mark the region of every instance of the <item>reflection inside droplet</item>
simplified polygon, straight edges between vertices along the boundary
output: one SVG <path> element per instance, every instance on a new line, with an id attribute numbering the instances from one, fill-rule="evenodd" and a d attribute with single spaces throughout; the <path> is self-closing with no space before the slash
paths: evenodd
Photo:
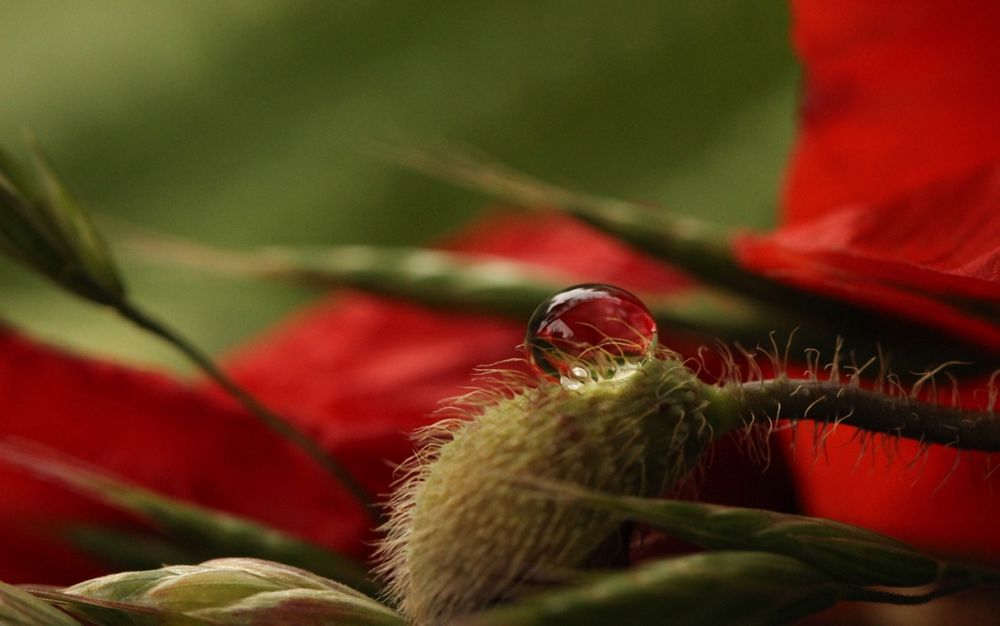
<path id="1" fill-rule="evenodd" d="M 560 381 L 568 388 L 577 388 L 591 381 L 618 379 L 633 373 L 639 364 L 654 353 L 657 345 L 657 329 L 652 314 L 636 296 L 620 288 L 603 284 L 584 284 L 568 288 L 540 304 L 529 322 L 525 342 L 531 364 L 540 374 Z"/>

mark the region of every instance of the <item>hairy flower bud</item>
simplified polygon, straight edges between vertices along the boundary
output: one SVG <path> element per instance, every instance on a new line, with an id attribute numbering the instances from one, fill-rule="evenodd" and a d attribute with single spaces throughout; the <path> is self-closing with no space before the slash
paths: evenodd
<path id="1" fill-rule="evenodd" d="M 419 624 L 435 624 L 563 579 L 570 569 L 611 564 L 611 553 L 626 546 L 615 545 L 621 520 L 615 515 L 572 502 L 546 498 L 523 484 L 524 480 L 562 481 L 612 493 L 650 496 L 664 492 L 690 469 L 713 434 L 705 416 L 704 387 L 673 354 L 663 354 L 645 361 L 626 376 L 569 387 L 549 381 L 487 404 L 471 419 L 452 420 L 430 429 L 431 442 L 417 455 L 411 478 L 395 498 L 386 541 L 382 547 L 385 573 L 405 615 Z"/>

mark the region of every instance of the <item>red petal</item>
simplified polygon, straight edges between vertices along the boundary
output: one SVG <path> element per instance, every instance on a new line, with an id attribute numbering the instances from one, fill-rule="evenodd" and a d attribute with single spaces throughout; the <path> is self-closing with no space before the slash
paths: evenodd
<path id="1" fill-rule="evenodd" d="M 785 227 L 771 237 L 745 237 L 736 248 L 744 265 L 776 278 L 932 326 L 1000 352 L 1000 329 L 993 320 L 964 306 L 974 299 L 995 305 L 1000 298 L 1000 106 L 1000 43 L 996 36 L 1000 4 L 987 0 L 940 2 L 795 0 L 795 43 L 806 70 L 801 126 L 785 196 Z M 991 530 L 1000 516 L 1000 503 L 986 477 L 997 455 L 960 453 L 935 445 L 909 470 L 903 464 L 920 450 L 915 442 L 901 440 L 872 445 L 864 457 L 854 429 L 843 427 L 827 439 L 823 454 L 813 453 L 811 427 L 800 427 L 793 462 L 805 512 L 870 527 L 925 547 L 979 558 L 1000 559 L 1000 542 Z"/>
<path id="2" fill-rule="evenodd" d="M 1000 352 L 1000 328 L 989 312 L 1000 299 L 1000 106 L 1000 41 L 994 35 L 1000 19 L 1000 4 L 987 0 L 913 3 L 897 0 L 883 2 L 798 0 L 794 4 L 794 38 L 805 67 L 806 82 L 799 140 L 792 162 L 786 197 L 786 225 L 771 237 L 745 237 L 736 244 L 737 255 L 746 267 L 784 281 L 926 324 Z"/>
<path id="3" fill-rule="evenodd" d="M 1000 561 L 1000 535 L 994 531 L 1000 516 L 1000 499 L 996 495 L 996 471 L 1000 455 L 964 452 L 943 446 L 930 446 L 922 451 L 919 442 L 879 436 L 864 444 L 854 428 L 839 425 L 827 438 L 819 452 L 814 447 L 813 427 L 803 423 L 795 433 L 784 433 L 786 443 L 796 443 L 790 458 L 803 507 L 808 513 L 866 527 L 937 552 L 984 561 Z M 962 399 L 965 406 L 980 406 L 985 397 L 986 381 L 969 381 Z"/>
<path id="4" fill-rule="evenodd" d="M 367 522 L 309 461 L 273 436 L 251 418 L 199 392 L 155 374 L 141 372 L 97 360 L 74 357 L 1 330 L 0 335 L 0 429 L 5 437 L 36 441 L 163 492 L 244 515 L 248 515 L 331 546 L 361 553 L 354 539 L 362 533 Z M 52 532 L 80 522 L 122 521 L 101 507 L 0 464 L 0 579 L 10 582 L 67 582 L 97 573 L 96 565 L 57 540 Z"/>
<path id="5" fill-rule="evenodd" d="M 1000 352 L 1000 327 L 989 318 L 962 308 L 962 299 L 1000 302 L 1000 166 L 991 166 L 954 181 L 938 184 L 884 204 L 847 206 L 805 223 L 787 227 L 768 237 L 747 236 L 737 241 L 735 251 L 745 267 L 780 280 L 891 313 L 907 320 L 921 322 Z"/>
<path id="6" fill-rule="evenodd" d="M 995 36 L 1000 19 L 1000 4 L 992 0 L 933 0 L 928 2 L 848 0 L 795 0 L 794 5 L 794 42 L 805 67 L 805 84 L 800 133 L 794 156 L 786 196 L 786 223 L 801 224 L 847 204 L 885 203 L 904 193 L 941 180 L 954 178 L 1000 160 L 1000 40 Z"/>

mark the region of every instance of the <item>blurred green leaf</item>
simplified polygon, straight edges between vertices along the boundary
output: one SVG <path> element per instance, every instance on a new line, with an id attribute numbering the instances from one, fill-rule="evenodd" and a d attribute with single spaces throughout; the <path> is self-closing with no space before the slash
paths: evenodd
<path id="1" fill-rule="evenodd" d="M 722 290 L 770 314 L 752 341 L 766 345 L 769 332 L 788 333 L 800 328 L 801 338 L 811 345 L 846 342 L 847 350 L 867 359 L 879 353 L 872 346 L 880 345 L 902 363 L 918 367 L 944 353 L 978 362 L 985 356 L 980 345 L 955 336 L 939 337 L 925 326 L 891 315 L 884 315 L 863 306 L 804 289 L 745 269 L 737 258 L 735 242 L 742 233 L 728 224 L 713 223 L 645 205 L 552 185 L 499 162 L 446 147 L 437 149 L 387 144 L 381 148 L 387 157 L 421 172 L 523 207 L 536 210 L 557 210 L 578 219 L 635 248 L 691 274 L 713 290 Z M 721 334 L 729 340 L 743 341 L 747 338 Z"/>

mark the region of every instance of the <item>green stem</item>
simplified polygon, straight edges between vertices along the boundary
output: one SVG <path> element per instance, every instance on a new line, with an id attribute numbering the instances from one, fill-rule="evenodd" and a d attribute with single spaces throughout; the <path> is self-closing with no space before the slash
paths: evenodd
<path id="1" fill-rule="evenodd" d="M 730 399 L 724 411 L 735 411 L 745 423 L 768 419 L 809 420 L 828 425 L 846 424 L 871 432 L 893 435 L 929 443 L 941 444 L 967 450 L 1000 451 L 1000 416 L 991 410 L 973 410 L 921 401 L 907 395 L 893 395 L 829 381 L 800 380 L 783 378 L 749 383 L 723 388 Z"/>
<path id="2" fill-rule="evenodd" d="M 303 452 L 337 480 L 359 504 L 363 505 L 374 521 L 380 522 L 380 511 L 370 494 L 346 469 L 340 462 L 287 420 L 266 407 L 219 369 L 211 358 L 175 330 L 155 319 L 129 302 L 123 301 L 115 307 L 122 316 L 142 328 L 160 337 L 174 346 L 263 424 Z"/>

